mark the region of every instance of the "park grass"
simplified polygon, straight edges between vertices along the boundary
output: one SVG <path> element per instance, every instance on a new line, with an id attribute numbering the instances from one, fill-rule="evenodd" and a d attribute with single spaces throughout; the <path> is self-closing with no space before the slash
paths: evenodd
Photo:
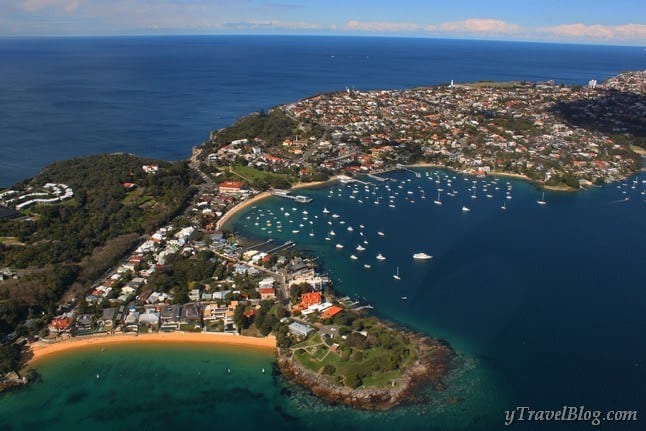
<path id="1" fill-rule="evenodd" d="M 235 174 L 236 174 L 250 182 L 260 181 L 261 182 L 267 182 L 271 179 L 283 179 L 289 182 L 289 176 L 286 174 L 280 174 L 267 171 L 261 170 L 248 166 L 237 165 L 230 168 L 230 171 Z"/>
<path id="2" fill-rule="evenodd" d="M 320 334 L 316 333 L 316 334 L 299 343 L 292 346 L 292 349 L 304 348 L 312 346 L 318 344 L 322 343 L 321 337 Z"/>
<path id="3" fill-rule="evenodd" d="M 375 375 L 365 377 L 362 381 L 362 387 L 376 387 L 381 388 L 391 386 L 391 381 L 400 379 L 403 375 L 403 371 L 400 369 L 391 371 L 379 373 Z"/>
<path id="4" fill-rule="evenodd" d="M 295 358 L 304 366 L 314 372 L 318 372 L 322 368 L 322 364 L 320 362 L 316 362 L 312 360 L 310 354 L 305 351 L 301 349 L 297 349 L 294 353 Z"/>

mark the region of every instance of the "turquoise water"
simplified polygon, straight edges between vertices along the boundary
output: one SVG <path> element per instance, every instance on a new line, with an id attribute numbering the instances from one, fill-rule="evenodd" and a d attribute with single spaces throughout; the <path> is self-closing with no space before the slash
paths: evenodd
<path id="1" fill-rule="evenodd" d="M 267 199 L 239 214 L 229 225 L 251 240 L 295 239 L 300 249 L 320 257 L 322 269 L 330 273 L 339 292 L 375 306 L 374 314 L 450 342 L 459 354 L 459 365 L 448 380 L 447 390 L 430 393 L 430 405 L 400 408 L 384 413 L 367 413 L 326 405 L 271 372 L 273 357 L 269 352 L 235 348 L 125 346 L 77 353 L 42 362 L 37 368 L 43 380 L 0 399 L 0 430 L 37 429 L 166 429 L 179 426 L 204 426 L 222 429 L 289 429 L 494 430 L 503 428 L 504 411 L 523 404 L 538 409 L 559 409 L 564 405 L 584 405 L 591 409 L 638 409 L 644 404 L 646 302 L 644 252 L 646 195 L 642 195 L 646 176 L 580 193 L 545 193 L 546 206 L 536 204 L 542 193 L 526 182 L 502 179 L 483 189 L 492 180 L 477 180 L 476 199 L 471 198 L 473 179 L 445 171 L 430 170 L 419 179 L 410 173 L 392 173 L 393 182 L 362 186 L 340 184 L 299 191 L 315 199 L 305 207 L 277 198 Z M 554 423 L 539 427 L 515 423 L 515 429 L 590 429 L 588 424 Z M 423 251 L 434 256 L 430 261 L 414 261 L 411 253 Z M 641 429 L 639 423 L 625 423 L 607 429 Z M 433 203 L 440 187 L 442 206 Z M 355 251 L 356 245 L 365 241 L 365 251 Z M 401 281 L 391 277 L 399 266 Z M 337 235 L 324 240 L 332 228 Z M 387 260 L 376 261 L 378 252 Z M 509 185 L 512 199 L 505 198 Z M 390 194 L 395 208 L 388 207 Z M 284 228 L 277 232 L 278 220 Z"/>
<path id="2" fill-rule="evenodd" d="M 271 352 L 246 348 L 214 347 L 172 345 L 164 346 L 152 345 L 107 347 L 105 351 L 95 347 L 62 355 L 36 364 L 43 379 L 20 391 L 7 394 L 0 403 L 0 429 L 7 431 L 40 429 L 53 430 L 164 430 L 185 427 L 215 427 L 226 430 L 263 428 L 273 430 L 359 429 L 372 430 L 379 422 L 395 429 L 450 429 L 451 423 L 463 421 L 462 413 L 472 402 L 456 406 L 445 406 L 440 399 L 454 394 L 453 390 L 442 394 L 432 394 L 437 400 L 425 407 L 410 407 L 384 413 L 357 412 L 346 408 L 328 406 L 299 388 L 288 385 L 272 367 L 274 356 Z M 471 381 L 468 387 L 462 387 L 458 391 L 470 391 L 475 386 Z M 443 416 L 434 418 L 439 413 Z"/>

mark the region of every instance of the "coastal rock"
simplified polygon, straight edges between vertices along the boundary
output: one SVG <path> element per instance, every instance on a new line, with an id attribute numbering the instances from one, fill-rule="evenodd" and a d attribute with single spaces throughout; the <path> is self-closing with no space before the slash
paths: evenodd
<path id="1" fill-rule="evenodd" d="M 277 364 L 284 377 L 295 382 L 308 389 L 316 396 L 333 405 L 343 405 L 364 410 L 387 410 L 399 405 L 416 401 L 415 394 L 421 388 L 429 385 L 437 389 L 442 389 L 444 385 L 444 378 L 454 365 L 455 353 L 451 347 L 444 342 L 416 334 L 412 334 L 411 338 L 419 348 L 419 357 L 416 363 L 406 369 L 404 375 L 390 388 L 364 388 L 352 389 L 337 382 L 331 377 L 316 373 L 304 367 L 295 359 L 289 356 L 281 349 L 278 353 Z"/>

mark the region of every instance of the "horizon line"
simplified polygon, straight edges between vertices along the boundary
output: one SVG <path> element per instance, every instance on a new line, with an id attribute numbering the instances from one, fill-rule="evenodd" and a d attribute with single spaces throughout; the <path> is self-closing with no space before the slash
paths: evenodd
<path id="1" fill-rule="evenodd" d="M 289 38 L 310 37 L 333 38 L 350 38 L 365 39 L 370 38 L 393 39 L 438 40 L 455 41 L 494 42 L 515 43 L 547 44 L 562 45 L 582 45 L 589 46 L 645 48 L 645 44 L 636 42 L 632 45 L 630 42 L 618 43 L 595 41 L 567 41 L 532 39 L 509 39 L 462 37 L 448 37 L 425 35 L 370 34 L 339 34 L 317 33 L 202 33 L 123 33 L 121 34 L 85 34 L 63 35 L 0 35 L 0 40 L 37 39 L 54 39 L 127 38 L 140 38 L 187 37 L 285 37 Z"/>

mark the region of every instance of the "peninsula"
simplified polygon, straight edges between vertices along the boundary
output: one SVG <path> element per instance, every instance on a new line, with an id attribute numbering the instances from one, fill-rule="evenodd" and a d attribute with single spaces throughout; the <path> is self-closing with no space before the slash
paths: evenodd
<path id="1" fill-rule="evenodd" d="M 281 187 L 288 178 L 299 181 L 320 180 L 321 173 L 350 175 L 388 170 L 399 164 L 427 164 L 455 169 L 468 174 L 510 174 L 520 176 L 547 188 L 577 189 L 581 186 L 616 181 L 640 170 L 642 165 L 640 154 L 646 147 L 646 71 L 623 73 L 600 84 L 593 80 L 586 86 L 567 86 L 549 82 L 537 83 L 527 82 L 452 84 L 407 90 L 351 91 L 322 94 L 277 108 L 268 114 L 263 113 L 242 119 L 231 128 L 212 134 L 210 141 L 196 150 L 195 158 L 212 167 L 233 166 L 236 176 L 250 179 L 256 187 L 264 185 L 253 169 L 273 173 L 262 178 L 268 186 Z"/>
<path id="2" fill-rule="evenodd" d="M 569 87 L 552 83 L 498 83 L 454 84 L 400 91 L 343 92 L 324 94 L 242 118 L 231 127 L 211 133 L 209 140 L 194 149 L 189 161 L 169 163 L 123 154 L 95 156 L 53 164 L 36 177 L 0 191 L 0 372 L 6 373 L 6 387 L 24 382 L 14 371 L 34 354 L 108 342 L 183 340 L 166 334 L 185 334 L 185 341 L 277 346 L 277 362 L 283 374 L 330 402 L 368 409 L 386 409 L 409 400 L 419 385 L 429 383 L 440 389 L 448 372 L 454 365 L 455 354 L 447 343 L 396 328 L 366 314 L 361 305 L 335 293 L 330 279 L 319 272 L 315 260 L 294 249 L 294 242 L 252 244 L 226 230 L 226 223 L 236 212 L 271 194 L 267 190 L 317 185 L 335 175 L 373 174 L 414 164 L 441 166 L 480 176 L 496 173 L 521 176 L 546 187 L 574 189 L 624 178 L 642 167 L 638 149 L 645 147 L 645 72 L 628 72 L 603 83 Z M 260 343 L 249 342 L 248 336 L 263 339 Z"/>

